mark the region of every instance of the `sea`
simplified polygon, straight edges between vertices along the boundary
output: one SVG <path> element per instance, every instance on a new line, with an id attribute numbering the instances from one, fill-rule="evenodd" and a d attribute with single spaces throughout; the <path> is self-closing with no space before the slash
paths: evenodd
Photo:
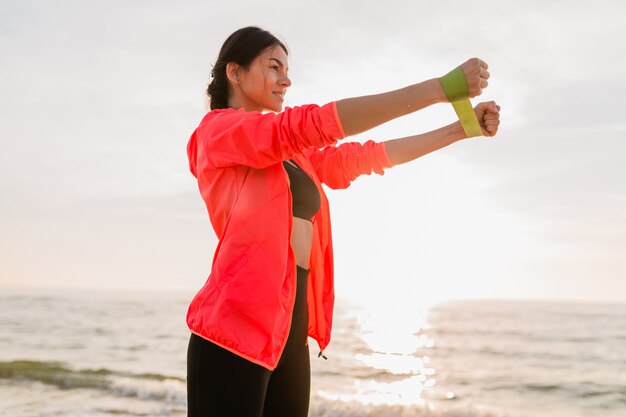
<path id="1" fill-rule="evenodd" d="M 337 299 L 332 342 L 320 358 L 316 343 L 310 339 L 312 372 L 310 417 L 346 417 L 350 416 L 493 417 L 622 417 L 626 416 L 626 304 L 498 300 L 448 300 L 429 304 L 409 303 L 370 304 Z M 186 352 L 189 335 L 185 322 L 186 308 L 193 294 L 185 291 L 124 291 L 0 289 L 0 416 L 17 417 L 79 416 L 84 417 L 141 416 L 186 416 Z"/>

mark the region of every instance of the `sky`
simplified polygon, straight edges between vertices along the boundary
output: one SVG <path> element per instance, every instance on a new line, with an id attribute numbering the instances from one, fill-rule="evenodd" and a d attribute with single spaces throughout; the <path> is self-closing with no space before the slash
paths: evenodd
<path id="1" fill-rule="evenodd" d="M 626 36 L 626 8 L 617 1 L 578 2 L 554 1 L 406 1 L 366 2 L 348 1 L 286 2 L 146 1 L 58 1 L 0 0 L 0 247 L 0 287 L 199 290 L 208 275 L 217 241 L 187 162 L 185 143 L 207 110 L 205 92 L 210 70 L 225 37 L 240 27 L 256 24 L 274 33 L 289 46 L 291 85 L 285 106 L 324 102 L 390 90 L 443 75 L 475 55 L 490 64 L 490 85 L 473 103 L 495 100 L 502 106 L 500 130 L 496 138 L 472 138 L 387 171 L 384 176 L 362 176 L 346 190 L 329 190 L 334 240 L 337 296 L 372 303 L 426 303 L 449 298 L 544 299 L 569 301 L 626 302 L 626 123 L 623 118 L 626 62 L 622 44 Z M 346 140 L 386 140 L 426 132 L 456 121 L 450 104 L 438 104 Z"/>

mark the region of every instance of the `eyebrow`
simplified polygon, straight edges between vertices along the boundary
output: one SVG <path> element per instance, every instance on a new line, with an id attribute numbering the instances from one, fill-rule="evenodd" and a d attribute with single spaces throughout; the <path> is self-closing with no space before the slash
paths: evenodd
<path id="1" fill-rule="evenodd" d="M 268 60 L 273 61 L 271 60 L 275 61 L 281 66 L 286 68 L 287 71 L 288 69 L 289 68 L 285 66 L 279 59 L 273 57 L 269 57 L 271 58 L 268 58 Z"/>

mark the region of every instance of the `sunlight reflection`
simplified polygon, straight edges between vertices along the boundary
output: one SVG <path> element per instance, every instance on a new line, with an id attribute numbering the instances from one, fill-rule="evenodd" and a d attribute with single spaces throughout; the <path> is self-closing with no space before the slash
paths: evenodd
<path id="1" fill-rule="evenodd" d="M 390 308 L 370 308 L 361 312 L 357 319 L 362 331 L 362 338 L 374 352 L 403 354 L 407 355 L 413 353 L 418 349 L 424 347 L 433 347 L 433 341 L 423 334 L 417 334 L 425 327 L 427 309 L 416 310 L 413 306 L 408 305 L 403 307 L 397 306 Z"/>
<path id="2" fill-rule="evenodd" d="M 356 359 L 362 362 L 367 366 L 375 369 L 384 370 L 396 375 L 409 374 L 420 374 L 429 375 L 435 372 L 433 369 L 431 373 L 431 368 L 424 368 L 424 359 L 406 355 L 374 353 L 370 355 L 358 354 L 356 355 Z"/>
<path id="3" fill-rule="evenodd" d="M 422 396 L 424 390 L 435 385 L 435 381 L 432 377 L 436 372 L 434 368 L 429 368 L 430 357 L 424 354 L 434 346 L 434 341 L 422 332 L 429 328 L 426 320 L 430 307 L 416 307 L 414 303 L 399 303 L 392 306 L 374 306 L 369 304 L 358 312 L 357 321 L 361 330 L 360 337 L 367 345 L 371 352 L 355 354 L 355 359 L 368 368 L 382 371 L 390 375 L 409 375 L 409 377 L 401 380 L 388 382 L 389 377 L 383 376 L 388 381 L 380 382 L 376 380 L 364 381 L 355 381 L 356 392 L 341 400 L 358 401 L 365 404 L 389 404 L 412 405 L 425 403 Z"/>
<path id="4" fill-rule="evenodd" d="M 319 391 L 319 395 L 328 399 L 346 401 L 357 401 L 363 404 L 382 405 L 422 405 L 427 402 L 421 398 L 422 391 L 425 387 L 434 385 L 434 381 L 428 385 L 425 375 L 419 375 L 390 383 L 382 383 L 374 381 L 355 381 L 355 385 L 358 390 L 356 394 L 344 394 L 334 395 L 325 391 Z"/>

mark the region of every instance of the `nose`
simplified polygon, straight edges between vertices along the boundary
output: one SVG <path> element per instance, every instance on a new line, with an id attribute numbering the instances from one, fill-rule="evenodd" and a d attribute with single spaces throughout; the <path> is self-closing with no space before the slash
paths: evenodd
<path id="1" fill-rule="evenodd" d="M 280 84 L 285 87 L 287 87 L 291 86 L 291 82 L 290 78 L 286 75 L 283 75 L 285 76 L 281 79 Z"/>

